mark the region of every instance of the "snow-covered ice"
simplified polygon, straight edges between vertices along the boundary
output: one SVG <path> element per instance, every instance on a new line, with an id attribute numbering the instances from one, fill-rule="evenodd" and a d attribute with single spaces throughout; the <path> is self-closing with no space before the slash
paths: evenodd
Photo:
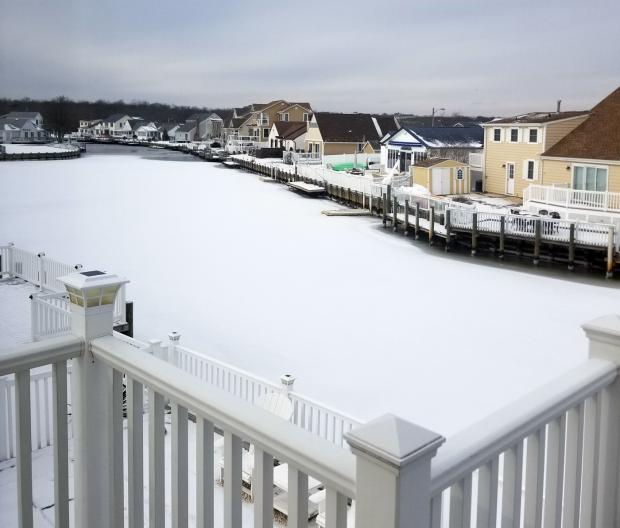
<path id="1" fill-rule="evenodd" d="M 135 155 L 90 155 L 70 161 L 4 163 L 0 165 L 0 239 L 68 263 L 80 263 L 128 276 L 128 298 L 135 300 L 136 337 L 164 338 L 171 329 L 182 333 L 182 343 L 276 381 L 283 372 L 297 376 L 296 390 L 365 420 L 390 411 L 448 436 L 585 360 L 588 349 L 580 324 L 594 317 L 619 310 L 617 282 L 554 271 L 535 270 L 527 264 L 499 264 L 489 259 L 450 254 L 381 229 L 379 218 L 326 217 L 319 212 L 332 206 L 328 202 L 300 197 L 282 186 L 263 183 L 254 174 L 223 168 L 218 164 L 147 160 Z"/>

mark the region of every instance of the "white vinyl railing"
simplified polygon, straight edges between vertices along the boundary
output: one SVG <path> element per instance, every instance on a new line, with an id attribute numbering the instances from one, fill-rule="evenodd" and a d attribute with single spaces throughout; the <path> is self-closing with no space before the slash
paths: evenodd
<path id="1" fill-rule="evenodd" d="M 34 342 L 43 339 L 68 333 L 70 329 L 70 314 L 68 297 L 65 293 L 61 293 L 43 294 L 32 294 L 30 298 L 31 300 L 31 337 Z"/>
<path id="2" fill-rule="evenodd" d="M 579 367 L 448 440 L 432 461 L 432 526 L 495 527 L 499 519 L 501 526 L 530 527 L 551 526 L 596 526 L 596 498 L 609 492 L 602 483 L 600 468 L 605 462 L 604 445 L 617 408 L 611 409 L 608 403 L 610 387 L 617 375 L 617 364 L 601 359 L 592 359 Z"/>
<path id="3" fill-rule="evenodd" d="M 82 266 L 78 264 L 73 266 L 50 259 L 42 251 L 38 254 L 18 248 L 12 244 L 0 245 L 0 277 L 6 275 L 21 278 L 39 287 L 41 291 L 60 293 L 66 291 L 64 286 L 57 278 L 81 270 Z M 124 284 L 118 294 L 115 301 L 114 319 L 116 324 L 126 324 L 126 290 Z M 41 332 L 45 333 L 48 329 L 44 326 L 40 329 L 33 329 L 33 333 Z M 56 335 L 61 332 L 57 332 L 49 335 Z M 41 317 L 47 317 L 43 313 Z M 49 310 L 54 311 L 52 306 Z"/>
<path id="4" fill-rule="evenodd" d="M 539 236 L 541 241 L 552 241 L 569 243 L 571 239 L 571 230 L 574 244 L 597 247 L 608 247 L 611 241 L 612 246 L 618 247 L 616 237 L 615 226 L 609 224 L 550 219 L 526 215 L 514 215 L 486 212 L 479 212 L 462 208 L 454 208 L 450 205 L 450 222 L 452 227 L 461 228 L 471 230 L 475 219 L 477 231 L 499 234 L 503 228 L 506 235 L 533 239 Z"/>
<path id="5" fill-rule="evenodd" d="M 533 202 L 569 208 L 573 208 L 593 210 L 609 212 L 620 212 L 620 193 L 580 190 L 554 186 L 530 185 L 524 190 L 524 205 Z"/>

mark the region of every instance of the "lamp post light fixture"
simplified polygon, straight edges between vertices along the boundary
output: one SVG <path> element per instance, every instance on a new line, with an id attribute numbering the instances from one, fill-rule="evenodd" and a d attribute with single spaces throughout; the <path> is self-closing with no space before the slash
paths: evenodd
<path id="1" fill-rule="evenodd" d="M 445 111 L 445 108 L 441 108 L 437 109 L 434 107 L 432 109 L 432 120 L 431 127 L 434 127 L 435 117 L 436 112 Z"/>

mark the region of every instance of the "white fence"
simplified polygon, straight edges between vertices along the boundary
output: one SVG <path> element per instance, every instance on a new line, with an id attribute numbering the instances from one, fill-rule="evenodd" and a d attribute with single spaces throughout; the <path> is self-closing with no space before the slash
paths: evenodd
<path id="1" fill-rule="evenodd" d="M 39 287 L 41 291 L 60 293 L 65 291 L 65 287 L 57 278 L 81 270 L 82 266 L 78 264 L 73 266 L 50 259 L 42 252 L 37 254 L 16 247 L 12 244 L 0 246 L 0 276 L 6 275 L 21 278 Z M 114 315 L 115 324 L 126 324 L 126 290 L 124 285 L 116 296 Z M 41 331 L 45 332 L 47 330 L 44 326 Z M 39 331 L 35 328 L 34 333 Z"/>
<path id="2" fill-rule="evenodd" d="M 519 237 L 533 239 L 539 236 L 542 241 L 570 243 L 572 230 L 573 242 L 578 245 L 600 247 L 615 246 L 615 226 L 607 224 L 589 223 L 574 221 L 550 219 L 525 215 L 516 215 L 482 212 L 460 208 L 454 208 L 450 206 L 450 223 L 453 227 L 471 230 L 475 222 L 477 230 L 481 232 L 500 234 L 503 224 L 504 234 Z"/>
<path id="3" fill-rule="evenodd" d="M 524 192 L 524 205 L 531 201 L 556 206 L 570 208 L 577 208 L 609 212 L 620 212 L 620 193 L 578 190 L 563 187 L 535 185 L 529 185 Z"/>

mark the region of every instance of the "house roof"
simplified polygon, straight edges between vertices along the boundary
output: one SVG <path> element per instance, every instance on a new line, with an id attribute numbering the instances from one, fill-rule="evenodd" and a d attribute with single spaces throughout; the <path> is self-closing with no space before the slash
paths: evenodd
<path id="1" fill-rule="evenodd" d="M 0 117 L 8 119 L 18 119 L 22 118 L 29 119 L 35 119 L 41 113 L 34 111 L 35 112 L 23 111 L 13 111 Z"/>
<path id="2" fill-rule="evenodd" d="M 431 167 L 443 162 L 447 161 L 451 161 L 449 159 L 445 158 L 429 158 L 425 159 L 416 161 L 414 165 L 418 167 Z"/>
<path id="3" fill-rule="evenodd" d="M 375 118 L 382 132 L 379 135 L 379 139 L 389 133 L 391 133 L 397 130 L 398 126 L 394 116 L 376 116 Z"/>
<path id="4" fill-rule="evenodd" d="M 232 118 L 230 120 L 230 128 L 239 128 L 246 120 L 247 122 L 247 118 L 245 115 L 244 117 Z"/>
<path id="5" fill-rule="evenodd" d="M 302 121 L 279 121 L 274 123 L 279 137 L 283 139 L 293 140 L 303 134 L 307 131 L 307 123 Z"/>
<path id="6" fill-rule="evenodd" d="M 9 118 L 2 118 L 4 117 L 0 118 L 0 129 L 10 131 L 15 131 L 20 129 L 15 125 L 15 124 L 14 120 Z"/>
<path id="7" fill-rule="evenodd" d="M 146 123 L 146 121 L 141 119 L 129 119 L 128 123 L 130 127 L 135 132 L 138 128 Z"/>
<path id="8" fill-rule="evenodd" d="M 377 129 L 370 114 L 362 114 L 358 113 L 350 114 L 346 114 L 323 112 L 317 112 L 314 115 L 317 122 L 324 142 L 353 142 L 362 143 L 368 140 L 379 139 L 381 135 Z"/>
<path id="9" fill-rule="evenodd" d="M 128 115 L 124 113 L 114 113 L 109 116 L 103 120 L 104 122 L 109 123 L 113 123 L 123 118 L 124 117 Z"/>
<path id="10" fill-rule="evenodd" d="M 305 102 L 285 102 L 286 106 L 282 109 L 277 112 L 280 113 L 288 111 L 291 107 L 298 106 L 309 111 L 311 111 L 311 107 L 309 103 Z"/>
<path id="11" fill-rule="evenodd" d="M 592 109 L 588 118 L 571 132 L 544 153 L 543 156 L 620 161 L 620 86 Z"/>
<path id="12" fill-rule="evenodd" d="M 20 130 L 27 125 L 34 128 L 36 130 L 41 131 L 44 129 L 40 126 L 35 124 L 31 118 L 10 118 L 4 117 L 0 118 L 3 123 L 8 123 Z"/>
<path id="13" fill-rule="evenodd" d="M 180 132 L 189 132 L 196 129 L 196 125 L 194 121 L 189 121 L 189 122 L 182 124 L 177 131 Z"/>
<path id="14" fill-rule="evenodd" d="M 584 115 L 589 113 L 585 110 L 583 111 L 548 112 L 535 112 L 504 118 L 498 118 L 484 124 L 486 126 L 501 124 L 517 124 L 522 123 L 529 124 L 541 124 Z"/>
<path id="15" fill-rule="evenodd" d="M 477 125 L 473 127 L 404 127 L 387 137 L 383 138 L 382 143 L 387 143 L 401 130 L 406 130 L 409 134 L 413 136 L 424 146 L 428 148 L 483 148 L 484 133 L 483 129 Z"/>
<path id="16" fill-rule="evenodd" d="M 246 106 L 242 107 L 235 108 L 234 111 L 236 112 L 237 118 L 241 118 L 241 117 L 246 115 L 253 111 L 253 105 L 251 104 Z"/>

